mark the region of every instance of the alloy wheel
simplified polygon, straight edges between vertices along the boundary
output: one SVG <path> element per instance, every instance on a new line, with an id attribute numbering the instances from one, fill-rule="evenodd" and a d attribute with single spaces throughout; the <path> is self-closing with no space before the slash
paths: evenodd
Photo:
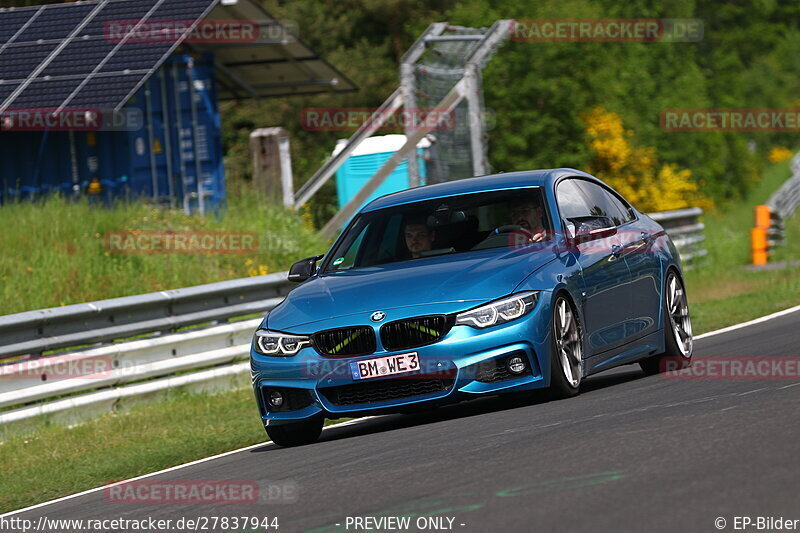
<path id="1" fill-rule="evenodd" d="M 687 358 L 691 356 L 693 345 L 693 340 L 692 327 L 689 312 L 688 303 L 685 290 L 675 274 L 671 273 L 668 279 L 667 288 L 667 308 L 674 337 L 682 356 Z"/>
<path id="2" fill-rule="evenodd" d="M 555 330 L 556 347 L 564 376 L 571 387 L 577 388 L 581 381 L 582 367 L 582 354 L 580 334 L 576 319 L 571 306 L 564 297 L 559 297 L 556 303 Z"/>

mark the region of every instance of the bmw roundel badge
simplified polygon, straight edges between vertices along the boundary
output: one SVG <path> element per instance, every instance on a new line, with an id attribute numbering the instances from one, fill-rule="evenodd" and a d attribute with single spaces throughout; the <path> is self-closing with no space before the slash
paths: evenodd
<path id="1" fill-rule="evenodd" d="M 385 313 L 380 311 L 375 311 L 371 316 L 371 320 L 374 322 L 379 322 L 385 319 L 386 315 Z"/>

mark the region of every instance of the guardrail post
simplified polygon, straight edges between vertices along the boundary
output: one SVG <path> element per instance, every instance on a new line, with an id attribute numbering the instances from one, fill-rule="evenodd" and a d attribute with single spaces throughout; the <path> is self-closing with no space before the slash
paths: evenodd
<path id="1" fill-rule="evenodd" d="M 768 243 L 767 234 L 771 224 L 771 211 L 768 205 L 759 205 L 755 207 L 755 223 L 756 227 L 751 230 L 751 238 L 752 260 L 753 265 L 765 265 L 768 261 L 768 252 L 769 248 Z"/>

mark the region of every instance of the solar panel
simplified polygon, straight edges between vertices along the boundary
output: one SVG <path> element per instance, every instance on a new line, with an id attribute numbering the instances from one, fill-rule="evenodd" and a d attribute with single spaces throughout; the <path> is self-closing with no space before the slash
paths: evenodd
<path id="1" fill-rule="evenodd" d="M 179 43 L 174 40 L 154 41 L 137 38 L 128 34 L 138 21 L 169 21 L 194 22 L 206 15 L 218 0 L 96 0 L 72 4 L 47 5 L 42 8 L 0 11 L 0 26 L 6 41 L 0 41 L 0 47 L 15 35 L 17 39 L 0 50 L 0 76 L 7 82 L 0 85 L 0 109 L 27 107 L 56 108 L 65 106 L 110 108 L 119 109 L 124 103 Z M 22 86 L 21 93 L 14 95 L 14 88 Z M 24 30 L 19 31 L 28 21 L 32 21 Z"/>
<path id="2" fill-rule="evenodd" d="M 143 42 L 137 39 L 122 43 L 112 51 L 100 68 L 100 73 L 123 72 L 123 75 L 99 79 L 114 80 L 113 93 L 117 94 L 127 83 L 128 91 L 113 107 L 118 109 L 125 99 L 133 94 L 149 73 L 156 69 L 166 57 L 178 44 L 174 42 Z M 177 21 L 198 21 L 216 4 L 218 0 L 171 0 L 167 1 L 159 0 L 150 14 L 143 20 L 160 21 L 168 20 Z M 99 105 L 90 103 L 97 86 L 102 88 L 102 82 L 92 78 L 86 82 L 75 97 L 67 101 L 68 105 L 78 106 Z M 125 72 L 146 69 L 150 71 L 136 75 L 129 74 Z M 108 101 L 107 96 L 103 95 L 104 100 Z"/>
<path id="3" fill-rule="evenodd" d="M 213 17 L 220 20 L 275 20 L 253 0 L 220 1 L 216 0 L 82 0 L 73 3 L 53 4 L 29 8 L 0 9 L 0 112 L 11 107 L 25 106 L 48 108 L 67 106 L 97 107 L 101 105 L 119 109 L 179 44 L 173 41 L 147 42 L 137 37 L 122 42 L 122 36 L 139 21 L 152 22 L 178 21 L 184 23 L 199 20 L 214 10 Z M 272 96 L 286 94 L 310 94 L 318 92 L 345 92 L 357 88 L 346 77 L 328 64 L 299 39 L 291 39 L 286 43 L 270 46 L 255 42 L 250 45 L 192 42 L 185 45 L 195 53 L 212 52 L 215 62 L 225 66 L 218 73 L 230 88 L 221 92 L 222 98 L 236 98 L 246 95 Z"/>
<path id="4" fill-rule="evenodd" d="M 93 70 L 114 48 L 115 44 L 101 38 L 75 40 L 69 43 L 42 72 L 40 76 L 51 76 L 84 75 Z"/>
<path id="5" fill-rule="evenodd" d="M 42 106 L 41 102 L 63 101 L 79 84 L 81 80 L 51 80 L 37 79 L 30 84 L 17 98 L 14 102 L 14 108 L 21 109 L 25 109 L 45 107 L 55 107 L 53 106 Z"/>
<path id="6" fill-rule="evenodd" d="M 124 99 L 126 98 L 134 85 L 143 77 L 142 74 L 118 74 L 113 76 L 93 77 L 84 85 L 82 89 L 69 103 L 70 107 L 74 107 L 78 108 L 85 107 L 105 109 L 113 108 Z"/>
<path id="7" fill-rule="evenodd" d="M 127 70 L 139 70 L 151 68 L 154 64 L 158 63 L 161 57 L 168 53 L 173 43 L 155 42 L 133 42 L 123 44 L 109 59 L 101 68 L 100 72 L 119 72 Z"/>
<path id="8" fill-rule="evenodd" d="M 165 19 L 172 20 L 186 20 L 193 17 L 190 16 L 195 13 L 201 13 L 209 7 L 210 3 L 206 0 L 172 0 L 161 4 L 150 18 L 154 20 L 161 20 Z"/>
<path id="9" fill-rule="evenodd" d="M 48 42 L 44 43 L 34 43 L 10 44 L 0 55 L 0 75 L 5 80 L 23 80 L 33 73 L 37 66 L 49 56 L 58 46 L 58 42 Z"/>
<path id="10" fill-rule="evenodd" d="M 35 15 L 39 8 L 33 8 L 9 10 L 0 10 L 0 45 L 9 41 L 24 25 L 29 19 Z"/>
<path id="11" fill-rule="evenodd" d="M 110 32 L 112 23 L 122 24 L 141 20 L 156 4 L 158 0 L 117 0 L 108 3 L 86 26 L 81 33 L 80 37 L 89 36 L 104 37 Z"/>
<path id="12" fill-rule="evenodd" d="M 13 91 L 20 83 L 15 82 L 13 83 L 0 83 L 0 101 L 4 101 Z"/>
<path id="13" fill-rule="evenodd" d="M 56 4 L 47 9 L 43 10 L 33 23 L 17 36 L 15 42 L 35 42 L 39 40 L 63 40 L 86 18 L 95 6 L 78 4 L 71 6 L 67 4 Z"/>

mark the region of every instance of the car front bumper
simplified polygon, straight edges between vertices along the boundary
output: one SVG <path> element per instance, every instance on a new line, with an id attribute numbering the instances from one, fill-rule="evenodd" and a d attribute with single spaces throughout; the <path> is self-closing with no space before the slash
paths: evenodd
<path id="1" fill-rule="evenodd" d="M 322 356 L 309 346 L 293 357 L 275 357 L 262 355 L 251 349 L 251 372 L 254 390 L 263 423 L 267 425 L 279 425 L 313 417 L 340 418 L 390 413 L 454 402 L 479 396 L 535 389 L 548 386 L 550 351 L 550 315 L 548 298 L 541 298 L 533 311 L 515 321 L 485 329 L 478 329 L 463 325 L 454 326 L 445 337 L 433 344 L 399 351 L 379 350 L 372 354 L 356 357 L 332 358 Z M 417 352 L 422 368 L 416 373 L 361 380 L 354 380 L 349 363 L 409 352 Z M 508 370 L 507 358 L 521 356 L 526 363 L 523 373 L 515 374 Z M 279 391 L 284 399 L 283 405 L 277 409 L 270 406 L 268 399 L 272 391 Z"/>

